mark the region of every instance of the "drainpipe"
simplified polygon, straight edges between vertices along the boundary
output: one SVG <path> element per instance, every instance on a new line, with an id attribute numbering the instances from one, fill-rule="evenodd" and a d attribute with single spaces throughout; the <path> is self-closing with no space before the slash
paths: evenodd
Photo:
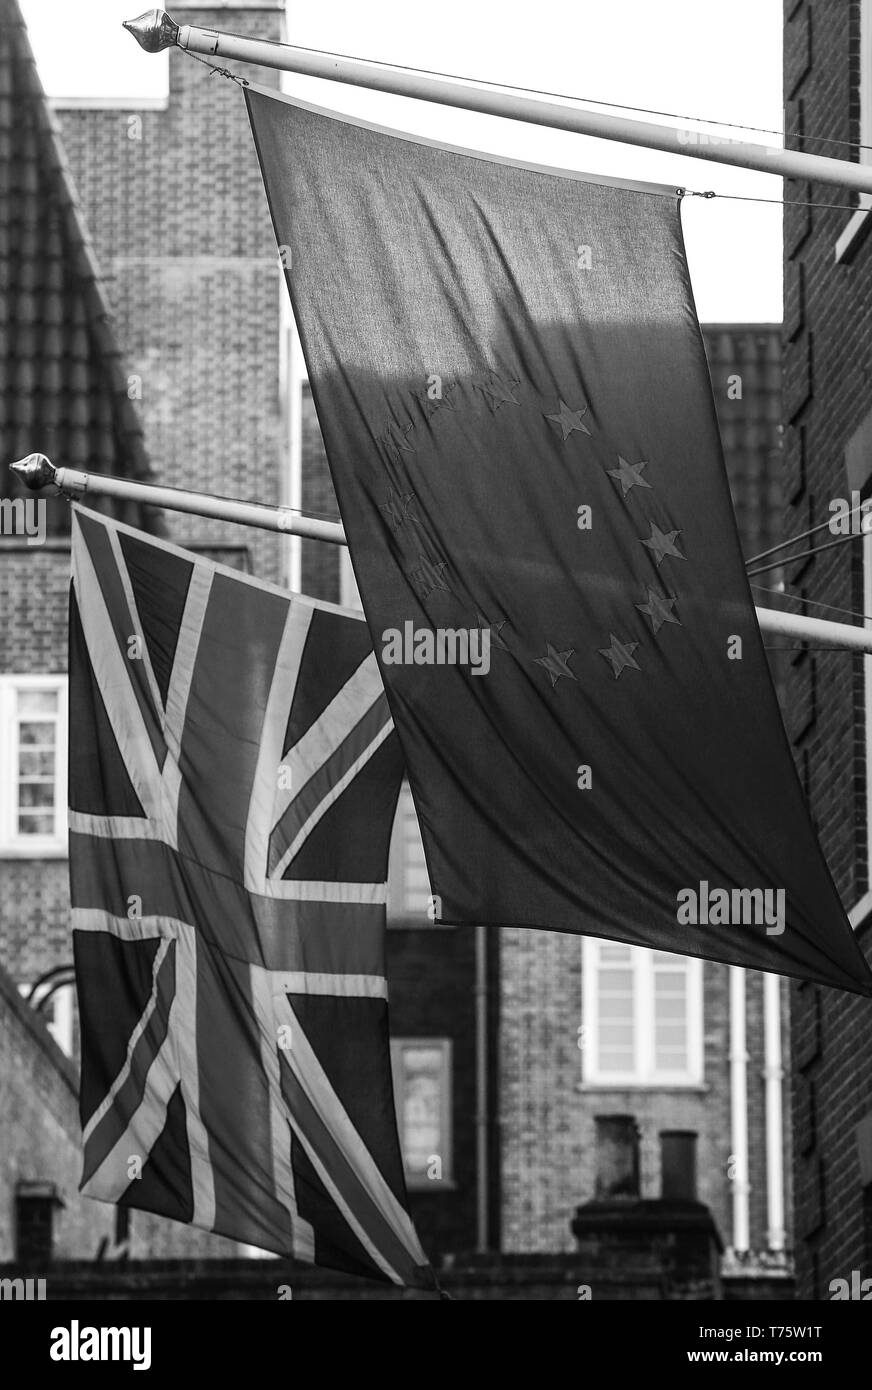
<path id="1" fill-rule="evenodd" d="M 733 1251 L 739 1255 L 749 1249 L 748 1120 L 747 1115 L 747 1065 L 745 971 L 742 967 L 730 967 L 730 1050 L 731 1110 L 731 1143 L 733 1174 L 732 1195 L 733 1235 Z"/>
<path id="2" fill-rule="evenodd" d="M 781 1026 L 781 982 L 777 975 L 766 973 L 764 977 L 764 1014 L 765 1062 L 764 1067 L 766 1135 L 767 1209 L 768 1220 L 767 1243 L 770 1251 L 781 1252 L 785 1248 L 782 1091 L 783 1076 Z"/>

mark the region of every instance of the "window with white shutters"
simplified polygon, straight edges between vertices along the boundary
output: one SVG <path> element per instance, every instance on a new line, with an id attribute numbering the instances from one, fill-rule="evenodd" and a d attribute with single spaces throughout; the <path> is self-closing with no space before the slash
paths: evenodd
<path id="1" fill-rule="evenodd" d="M 584 1083 L 603 1086 L 675 1086 L 700 1085 L 703 1079 L 702 1036 L 702 962 L 660 951 L 585 938 L 583 942 L 583 1019 L 579 1035 Z"/>

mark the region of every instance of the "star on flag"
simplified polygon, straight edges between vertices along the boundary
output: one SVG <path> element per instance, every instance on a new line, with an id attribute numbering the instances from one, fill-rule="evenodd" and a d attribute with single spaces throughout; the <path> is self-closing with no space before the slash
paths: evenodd
<path id="1" fill-rule="evenodd" d="M 551 643 L 546 641 L 546 655 L 541 658 L 534 658 L 535 663 L 543 666 L 549 675 L 553 689 L 560 677 L 566 677 L 578 681 L 576 677 L 568 665 L 568 661 L 574 654 L 574 649 L 570 649 L 560 652 Z"/>
<path id="2" fill-rule="evenodd" d="M 403 495 L 397 494 L 390 487 L 386 502 L 380 505 L 380 510 L 386 513 L 391 530 L 396 531 L 407 521 L 418 522 L 419 518 L 411 512 L 411 506 L 415 499 L 414 493 Z"/>
<path id="3" fill-rule="evenodd" d="M 607 470 L 608 474 L 620 483 L 623 497 L 627 496 L 628 492 L 635 486 L 651 489 L 651 484 L 641 477 L 641 471 L 647 467 L 647 462 L 641 462 L 635 465 L 629 463 L 619 455 L 619 468 Z"/>
<path id="4" fill-rule="evenodd" d="M 516 399 L 510 388 L 498 374 L 493 373 L 488 377 L 475 380 L 473 384 L 489 398 L 491 408 L 495 411 L 505 404 L 510 403 L 520 406 L 521 402 Z"/>
<path id="5" fill-rule="evenodd" d="M 573 431 L 579 431 L 587 435 L 592 434 L 583 422 L 582 417 L 587 413 L 588 407 L 586 406 L 578 410 L 574 411 L 559 397 L 559 412 L 555 414 L 546 414 L 545 418 L 554 422 L 561 427 L 564 442 Z"/>
<path id="6" fill-rule="evenodd" d="M 409 573 L 409 577 L 413 585 L 419 592 L 421 598 L 427 598 L 434 590 L 441 590 L 451 592 L 450 586 L 445 581 L 444 572 L 447 567 L 447 561 L 434 562 L 419 552 L 418 558 L 421 563 L 419 567 Z"/>
<path id="7" fill-rule="evenodd" d="M 491 632 L 490 640 L 492 644 L 505 651 L 509 650 L 508 646 L 502 638 L 501 634 L 501 630 L 506 624 L 508 620 L 504 619 L 496 623 L 491 623 L 479 609 L 476 615 L 479 628 Z"/>
<path id="8" fill-rule="evenodd" d="M 393 422 L 377 441 L 384 449 L 389 458 L 395 463 L 400 462 L 402 452 L 416 452 L 413 445 L 409 441 L 409 437 L 414 427 L 411 423 L 403 428 Z"/>
<path id="9" fill-rule="evenodd" d="M 656 634 L 663 625 L 667 623 L 682 625 L 680 619 L 671 611 L 677 601 L 674 597 L 662 595 L 649 585 L 647 587 L 648 603 L 635 605 L 638 610 L 650 617 L 652 624 L 652 631 Z"/>
<path id="10" fill-rule="evenodd" d="M 654 555 L 656 565 L 659 567 L 664 557 L 668 556 L 682 559 L 686 559 L 678 549 L 675 543 L 677 537 L 680 533 L 679 529 L 668 532 L 664 532 L 652 521 L 650 537 L 641 541 Z"/>
<path id="11" fill-rule="evenodd" d="M 610 648 L 597 650 L 611 663 L 616 680 L 625 668 L 641 669 L 633 657 L 633 652 L 638 648 L 639 644 L 634 642 L 623 643 L 616 635 L 610 632 Z"/>

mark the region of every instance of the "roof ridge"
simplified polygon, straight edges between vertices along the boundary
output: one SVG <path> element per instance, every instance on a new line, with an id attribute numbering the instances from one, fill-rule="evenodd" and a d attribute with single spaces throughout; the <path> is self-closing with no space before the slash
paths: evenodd
<path id="1" fill-rule="evenodd" d="M 11 42 L 33 96 L 39 134 L 46 143 L 49 165 L 58 177 L 62 192 L 59 202 L 71 244 L 78 256 L 71 269 L 79 284 L 96 349 L 106 373 L 107 384 L 117 410 L 119 435 L 130 458 L 133 479 L 152 482 L 155 476 L 146 446 L 144 428 L 128 394 L 129 375 L 126 371 L 115 320 L 97 255 L 64 145 L 61 123 L 51 108 L 42 83 L 26 25 L 17 0 L 2 0 L 3 6 L 11 15 L 2 17 L 4 24 L 14 31 Z M 63 467 L 63 460 L 52 460 Z"/>

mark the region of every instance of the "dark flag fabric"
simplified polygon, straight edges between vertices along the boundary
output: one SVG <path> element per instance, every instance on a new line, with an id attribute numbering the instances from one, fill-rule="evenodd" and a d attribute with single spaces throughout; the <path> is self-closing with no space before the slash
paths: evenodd
<path id="1" fill-rule="evenodd" d="M 76 507 L 74 512 L 70 642 L 70 858 L 74 952 L 81 1025 L 82 1190 L 87 1196 L 160 1214 L 293 1258 L 400 1284 L 434 1288 L 433 1277 L 408 1214 L 391 1088 L 384 950 L 386 871 L 390 830 L 403 770 L 397 740 L 363 619 L 271 586 Z"/>
<path id="2" fill-rule="evenodd" d="M 355 573 L 407 766 L 424 842 L 436 917 L 444 922 L 549 927 L 777 972 L 870 994 L 872 983 L 811 826 L 775 697 L 743 565 L 684 250 L 677 190 L 612 182 L 445 147 L 248 86 L 247 105 Z"/>

